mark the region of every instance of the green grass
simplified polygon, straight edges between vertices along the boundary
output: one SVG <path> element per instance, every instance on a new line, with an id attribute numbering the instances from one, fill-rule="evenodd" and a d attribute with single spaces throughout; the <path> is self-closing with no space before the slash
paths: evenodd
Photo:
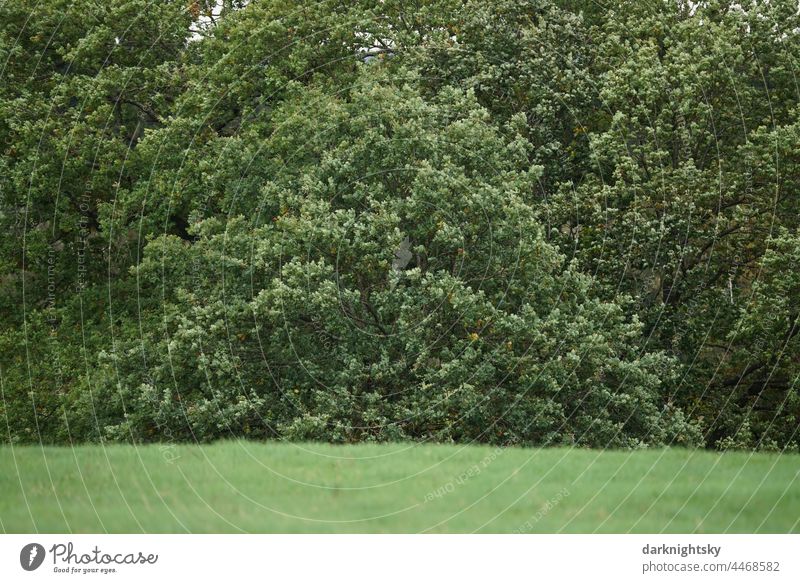
<path id="1" fill-rule="evenodd" d="M 555 449 L 529 449 L 403 444 L 342 446 L 228 441 L 209 445 L 158 446 L 0 447 L 0 530 L 7 532 L 510 532 L 797 532 L 800 528 L 800 455 L 716 453 L 675 449 L 632 452 Z"/>

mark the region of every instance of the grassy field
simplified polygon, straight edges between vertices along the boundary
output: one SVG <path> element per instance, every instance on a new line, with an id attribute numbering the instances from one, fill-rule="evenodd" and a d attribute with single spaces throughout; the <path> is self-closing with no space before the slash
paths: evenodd
<path id="1" fill-rule="evenodd" d="M 228 441 L 204 446 L 182 445 L 47 447 L 0 447 L 0 530 L 7 532 L 537 532 L 797 532 L 800 528 L 800 456 L 673 450 L 626 452 L 403 444 L 343 446 Z"/>

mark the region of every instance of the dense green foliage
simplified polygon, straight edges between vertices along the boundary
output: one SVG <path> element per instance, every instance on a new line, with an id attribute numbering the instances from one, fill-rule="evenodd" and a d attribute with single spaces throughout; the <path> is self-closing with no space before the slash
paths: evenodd
<path id="1" fill-rule="evenodd" d="M 800 126 L 795 66 L 800 55 L 800 21 L 795 2 L 612 2 L 601 10 L 595 2 L 546 0 L 288 1 L 210 2 L 48 0 L 0 5 L 0 403 L 12 441 L 211 439 L 226 435 L 343 441 L 411 439 L 631 447 L 678 443 L 723 448 L 798 449 L 800 416 L 800 273 Z"/>

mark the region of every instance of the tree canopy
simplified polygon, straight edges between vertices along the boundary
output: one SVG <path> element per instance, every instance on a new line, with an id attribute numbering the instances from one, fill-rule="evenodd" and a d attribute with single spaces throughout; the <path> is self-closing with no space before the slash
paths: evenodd
<path id="1" fill-rule="evenodd" d="M 800 421 L 800 162 L 797 76 L 800 22 L 795 0 L 596 2 L 560 0 L 277 1 L 227 2 L 49 0 L 0 4 L 0 405 L 11 441 L 184 440 L 238 436 L 347 442 L 396 439 L 634 448 L 674 444 L 714 447 L 798 450 Z"/>

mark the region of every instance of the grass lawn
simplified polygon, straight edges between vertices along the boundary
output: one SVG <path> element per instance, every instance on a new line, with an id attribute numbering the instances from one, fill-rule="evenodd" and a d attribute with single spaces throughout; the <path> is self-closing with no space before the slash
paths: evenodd
<path id="1" fill-rule="evenodd" d="M 227 441 L 208 445 L 182 445 L 46 447 L 0 447 L 0 531 L 11 532 L 568 532 L 800 532 L 800 455 L 724 453 L 675 449 L 632 452 L 405 444 L 344 446 Z"/>

